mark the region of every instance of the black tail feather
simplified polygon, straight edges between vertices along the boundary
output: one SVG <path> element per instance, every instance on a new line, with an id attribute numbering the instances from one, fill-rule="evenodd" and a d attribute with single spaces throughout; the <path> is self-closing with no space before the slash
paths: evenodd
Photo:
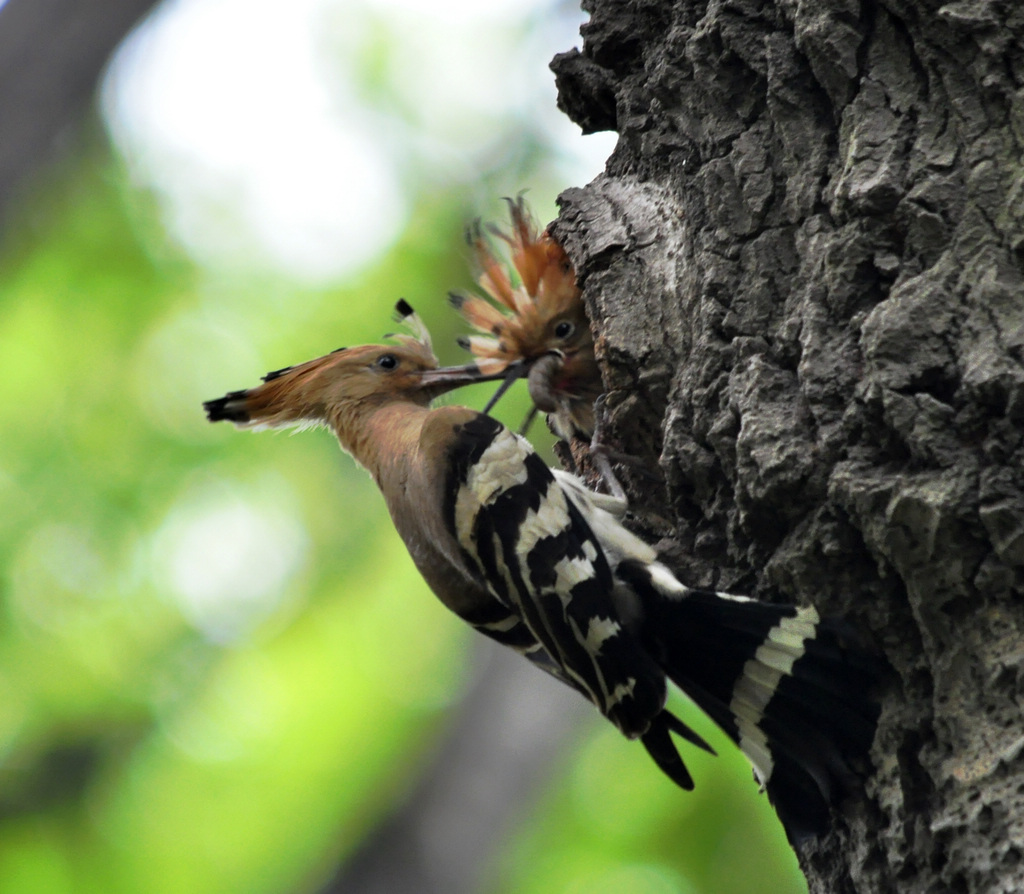
<path id="1" fill-rule="evenodd" d="M 698 734 L 691 728 L 669 711 L 664 710 L 660 716 L 668 729 L 687 741 L 695 745 L 710 754 L 716 756 L 715 750 Z"/>
<path id="2" fill-rule="evenodd" d="M 639 593 L 645 610 L 644 643 L 663 669 L 742 749 L 754 765 L 792 841 L 823 833 L 830 827 L 830 807 L 857 788 L 858 769 L 872 743 L 879 710 L 874 698 L 880 674 L 879 659 L 860 644 L 848 626 L 831 619 L 819 620 L 814 610 L 741 599 L 704 591 L 690 591 L 682 596 L 659 592 L 643 565 L 622 563 L 616 572 Z"/>
<path id="3" fill-rule="evenodd" d="M 675 716 L 664 710 L 651 723 L 649 728 L 640 738 L 647 752 L 662 771 L 680 787 L 688 792 L 693 791 L 693 778 L 683 761 L 669 732 L 670 728 L 675 729 L 672 723 L 666 719 L 670 717 L 675 720 Z"/>

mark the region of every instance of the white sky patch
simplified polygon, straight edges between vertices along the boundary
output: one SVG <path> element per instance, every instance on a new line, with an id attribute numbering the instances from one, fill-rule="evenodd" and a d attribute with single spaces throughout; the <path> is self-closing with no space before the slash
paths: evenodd
<path id="1" fill-rule="evenodd" d="M 114 60 L 105 89 L 105 108 L 112 132 L 139 183 L 153 187 L 162 199 L 169 228 L 201 263 L 253 255 L 252 267 L 270 264 L 307 280 L 329 279 L 369 262 L 398 235 L 407 211 L 392 166 L 361 119 L 366 113 L 347 98 L 330 92 L 317 67 L 316 27 L 323 4 L 317 0 L 296 0 L 285 7 L 267 0 L 170 0 L 130 38 Z"/>
<path id="2" fill-rule="evenodd" d="M 308 545 L 300 518 L 286 509 L 290 502 L 282 487 L 264 486 L 258 491 L 273 495 L 273 504 L 251 502 L 227 487 L 204 487 L 201 495 L 188 494 L 171 513 L 155 537 L 155 583 L 172 596 L 187 619 L 213 641 L 233 641 L 273 614 L 287 598 L 287 583 L 303 565 Z"/>
<path id="3" fill-rule="evenodd" d="M 104 110 L 112 134 L 139 185 L 155 190 L 169 229 L 199 263 L 259 270 L 269 267 L 314 283 L 337 279 L 373 261 L 396 239 L 407 217 L 407 197 L 421 181 L 442 177 L 465 188 L 476 181 L 479 160 L 500 155 L 517 120 L 529 121 L 548 135 L 565 179 L 560 187 L 582 184 L 600 172 L 615 135 L 581 138 L 578 128 L 556 110 L 553 76 L 546 66 L 553 54 L 578 44 L 579 10 L 569 14 L 545 0 L 485 3 L 445 0 L 427 6 L 408 0 L 299 0 L 284 6 L 269 0 L 167 0 L 126 42 L 113 61 L 104 88 Z M 524 39 L 528 15 L 543 23 Z M 533 183 L 502 185 L 513 193 Z"/>

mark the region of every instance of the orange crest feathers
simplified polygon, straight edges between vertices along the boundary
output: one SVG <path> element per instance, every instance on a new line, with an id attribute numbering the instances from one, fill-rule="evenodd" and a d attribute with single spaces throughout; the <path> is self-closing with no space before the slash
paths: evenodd
<path id="1" fill-rule="evenodd" d="M 476 295 L 450 295 L 451 302 L 473 328 L 481 334 L 460 341 L 490 373 L 517 361 L 531 361 L 548 352 L 565 349 L 564 336 L 556 334 L 559 321 L 570 321 L 575 343 L 592 340 L 572 265 L 563 249 L 546 231 L 539 233 L 521 196 L 514 200 L 508 198 L 511 226 L 509 233 L 491 225 L 488 231 L 510 247 L 508 262 L 498 258 L 493 245 L 484 236 L 478 223 L 468 233 L 480 270 L 478 283 L 491 301 Z"/>

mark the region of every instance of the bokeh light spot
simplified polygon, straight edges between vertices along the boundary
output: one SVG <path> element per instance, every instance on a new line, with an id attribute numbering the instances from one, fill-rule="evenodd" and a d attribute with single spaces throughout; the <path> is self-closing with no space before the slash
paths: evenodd
<path id="1" fill-rule="evenodd" d="M 230 641 L 242 636 L 279 609 L 288 597 L 287 581 L 303 566 L 307 551 L 307 536 L 299 518 L 287 508 L 290 502 L 283 484 L 260 487 L 260 502 L 248 499 L 227 484 L 205 488 L 201 493 L 187 493 L 172 511 L 155 537 L 156 582 L 168 591 L 188 621 L 214 642 Z M 278 491 L 272 503 L 267 496 Z"/>

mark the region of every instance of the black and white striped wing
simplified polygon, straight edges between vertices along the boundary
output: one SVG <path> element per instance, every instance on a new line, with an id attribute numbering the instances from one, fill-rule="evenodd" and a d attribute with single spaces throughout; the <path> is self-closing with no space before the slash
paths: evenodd
<path id="1" fill-rule="evenodd" d="M 461 611 L 459 616 L 476 630 L 504 646 L 516 651 L 542 670 L 589 697 L 589 693 L 580 689 L 579 685 L 562 671 L 561 667 L 547 652 L 515 610 L 495 600 L 485 607 L 479 607 L 472 611 Z"/>
<path id="2" fill-rule="evenodd" d="M 445 519 L 467 558 L 499 602 L 518 617 L 562 672 L 557 674 L 583 693 L 630 738 L 643 734 L 663 706 L 665 692 L 664 675 L 619 621 L 612 599 L 613 577 L 600 545 L 581 514 L 529 443 L 491 418 L 481 415 L 464 424 L 457 433 L 450 458 Z M 501 631 L 483 631 L 499 640 Z"/>

